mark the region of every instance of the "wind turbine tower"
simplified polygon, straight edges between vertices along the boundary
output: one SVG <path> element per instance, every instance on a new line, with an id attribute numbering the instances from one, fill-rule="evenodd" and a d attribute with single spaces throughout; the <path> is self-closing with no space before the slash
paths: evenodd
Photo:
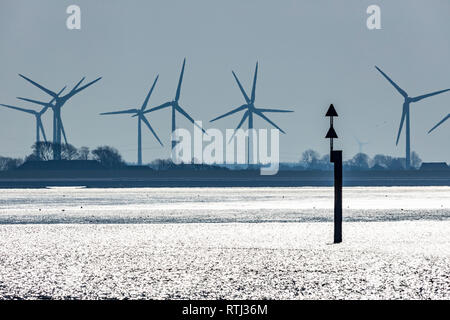
<path id="1" fill-rule="evenodd" d="M 159 77 L 157 76 L 141 107 L 138 109 L 128 109 L 120 111 L 101 113 L 101 115 L 129 114 L 133 114 L 133 116 L 138 116 L 138 131 L 137 135 L 138 145 L 137 161 L 138 165 L 142 165 L 142 145 L 141 126 L 141 122 L 145 122 L 144 123 L 152 133 L 159 143 L 163 146 L 163 144 L 150 124 L 144 113 L 151 95 Z"/>
<path id="2" fill-rule="evenodd" d="M 252 136 L 250 133 L 254 127 L 253 120 L 253 116 L 256 115 L 269 123 L 280 131 L 284 134 L 286 133 L 265 115 L 265 113 L 288 113 L 293 111 L 289 110 L 271 109 L 259 108 L 255 107 L 256 84 L 257 80 L 258 68 L 258 61 L 256 64 L 253 80 L 253 84 L 252 88 L 251 97 L 249 97 L 240 82 L 234 71 L 232 73 L 237 84 L 245 100 L 245 104 L 209 121 L 213 122 L 220 119 L 241 111 L 245 110 L 244 114 L 235 131 L 231 137 L 230 142 L 234 137 L 237 131 L 247 119 L 249 132 L 247 148 L 248 148 L 247 164 L 254 163 L 251 160 Z"/>
<path id="3" fill-rule="evenodd" d="M 144 110 L 143 114 L 149 113 L 154 111 L 166 108 L 171 108 L 171 133 L 175 132 L 176 128 L 176 113 L 178 112 L 186 118 L 192 123 L 198 127 L 205 133 L 205 131 L 197 125 L 192 117 L 180 106 L 179 102 L 181 90 L 181 87 L 183 79 L 186 61 L 186 57 L 183 62 L 182 69 L 180 75 L 178 84 L 174 100 L 165 103 L 161 105 L 145 111 Z M 173 150 L 177 142 L 172 138 L 172 150 Z M 135 118 L 138 115 L 134 115 Z"/>
<path id="4" fill-rule="evenodd" d="M 406 119 L 406 130 L 405 134 L 406 142 L 406 153 L 405 157 L 406 163 L 406 169 L 410 169 L 411 146 L 410 135 L 410 104 L 420 101 L 426 98 L 440 94 L 449 91 L 449 89 L 442 90 L 419 96 L 414 97 L 410 97 L 406 91 L 401 88 L 388 76 L 379 68 L 376 65 L 375 67 L 391 84 L 403 97 L 404 99 L 401 118 L 400 125 L 397 137 L 396 144 L 397 145 L 402 131 L 403 125 Z"/>
<path id="5" fill-rule="evenodd" d="M 10 105 L 4 104 L 0 104 L 1 105 L 5 107 L 23 112 L 34 115 L 35 116 L 36 124 L 36 145 L 37 149 L 39 147 L 38 143 L 42 141 L 41 140 L 40 133 L 41 135 L 41 132 L 45 142 L 47 142 L 47 140 L 44 128 L 42 121 L 42 116 L 48 109 L 53 103 L 55 100 L 55 98 L 51 98 L 53 99 L 49 102 L 40 111 L 36 111 L 32 109 L 28 109 Z M 57 94 L 61 94 L 65 87 Z"/>
<path id="6" fill-rule="evenodd" d="M 45 142 L 47 142 L 46 136 L 42 122 L 41 117 L 46 111 L 47 107 L 42 108 L 40 112 L 30 109 L 28 109 L 10 105 L 4 104 L 0 104 L 0 105 L 5 107 L 23 112 L 34 115 L 35 116 L 36 124 L 36 141 L 34 142 L 38 143 L 41 142 L 40 133 L 42 133 Z"/>

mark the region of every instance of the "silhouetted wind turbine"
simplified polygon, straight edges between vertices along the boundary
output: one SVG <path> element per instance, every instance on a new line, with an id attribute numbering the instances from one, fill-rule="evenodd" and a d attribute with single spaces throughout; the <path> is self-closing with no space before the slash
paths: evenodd
<path id="1" fill-rule="evenodd" d="M 449 114 L 445 117 L 439 122 L 431 129 L 427 132 L 430 133 L 433 131 L 447 120 L 450 118 L 450 114 Z"/>
<path id="2" fill-rule="evenodd" d="M 446 89 L 415 97 L 408 96 L 407 92 L 402 89 L 380 69 L 376 65 L 375 67 L 394 87 L 399 93 L 403 96 L 404 100 L 402 113 L 401 120 L 396 142 L 396 145 L 398 145 L 399 138 L 406 118 L 406 135 L 405 133 L 406 141 L 406 158 L 405 156 L 406 164 L 406 168 L 409 169 L 410 167 L 410 157 L 411 153 L 410 148 L 410 103 L 414 103 L 426 98 L 446 92 L 450 90 L 450 89 Z"/>
<path id="3" fill-rule="evenodd" d="M 2 106 L 20 111 L 34 115 L 36 120 L 36 143 L 40 142 L 40 133 L 42 132 L 43 137 L 45 142 L 47 142 L 45 133 L 41 119 L 41 116 L 46 112 L 47 108 L 47 107 L 42 108 L 41 112 L 40 110 L 39 112 L 31 109 L 27 109 L 10 105 L 2 104 L 0 104 Z"/>
<path id="4" fill-rule="evenodd" d="M 270 109 L 256 108 L 254 104 L 255 100 L 256 88 L 257 77 L 258 69 L 258 63 L 257 61 L 255 69 L 252 90 L 250 99 L 246 92 L 243 88 L 239 80 L 234 71 L 232 73 L 243 96 L 246 102 L 246 103 L 235 109 L 209 121 L 213 122 L 220 119 L 240 111 L 246 110 L 235 131 L 231 137 L 229 142 L 232 140 L 237 131 L 242 125 L 248 118 L 248 128 L 249 130 L 253 129 L 253 115 L 255 114 L 262 118 L 280 131 L 284 134 L 286 133 L 273 122 L 263 114 L 265 113 L 281 113 L 294 112 L 290 110 Z M 250 165 L 250 159 L 251 134 L 249 134 L 248 139 L 248 156 L 247 161 Z"/>
<path id="5" fill-rule="evenodd" d="M 43 107 L 40 111 L 36 111 L 32 109 L 28 109 L 10 105 L 4 104 L 0 104 L 1 105 L 8 108 L 16 110 L 34 115 L 36 120 L 36 143 L 40 142 L 40 133 L 42 133 L 45 142 L 47 142 L 46 136 L 42 121 L 42 115 L 46 112 L 50 105 L 54 102 L 55 98 L 53 98 L 48 104 L 48 105 Z M 65 87 L 57 94 L 61 94 Z"/>
<path id="6" fill-rule="evenodd" d="M 176 93 L 174 100 L 165 103 L 161 105 L 145 111 L 143 112 L 144 114 L 158 110 L 166 108 L 171 107 L 172 115 L 172 134 L 176 129 L 176 111 L 182 115 L 199 128 L 205 133 L 205 131 L 195 123 L 194 119 L 179 105 L 179 100 L 181 91 L 181 87 L 185 68 L 186 57 L 183 62 L 182 69 L 180 75 Z M 172 150 L 175 146 L 177 141 L 172 140 Z M 138 115 L 133 115 L 136 116 Z"/>
<path id="7" fill-rule="evenodd" d="M 103 115 L 126 114 L 133 114 L 138 117 L 138 155 L 137 153 L 138 159 L 138 165 L 142 165 L 142 149 L 141 126 L 141 122 L 142 120 L 152 133 L 159 143 L 163 146 L 163 145 L 159 138 L 155 132 L 144 114 L 144 113 L 153 90 L 157 82 L 159 75 L 155 79 L 153 84 L 140 109 L 129 109 L 120 111 L 101 113 L 99 114 Z"/>
<path id="8" fill-rule="evenodd" d="M 86 77 L 83 77 L 73 88 L 69 93 L 61 97 L 56 93 L 48 89 L 34 81 L 21 74 L 18 75 L 54 98 L 55 102 L 48 107 L 52 107 L 53 115 L 53 156 L 54 160 L 61 160 L 61 132 L 65 136 L 65 132 L 62 124 L 61 115 L 61 109 L 68 100 L 72 97 L 93 84 L 100 80 L 103 77 L 100 77 L 79 88 L 79 87 Z M 18 97 L 18 99 L 30 102 L 44 106 L 48 106 L 48 103 L 43 102 L 26 98 Z"/>

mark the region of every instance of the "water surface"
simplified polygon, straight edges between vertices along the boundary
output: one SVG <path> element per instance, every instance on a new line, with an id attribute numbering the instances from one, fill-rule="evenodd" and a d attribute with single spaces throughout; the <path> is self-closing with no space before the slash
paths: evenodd
<path id="1" fill-rule="evenodd" d="M 333 188 L 323 187 L 297 187 L 293 188 L 132 188 L 110 189 L 69 188 L 33 189 L 3 189 L 0 194 L 0 224 L 23 223 L 157 223 L 238 222 L 309 222 L 332 221 L 333 213 Z M 450 218 L 450 187 L 344 187 L 344 220 L 349 221 L 386 221 L 409 220 L 444 220 Z"/>

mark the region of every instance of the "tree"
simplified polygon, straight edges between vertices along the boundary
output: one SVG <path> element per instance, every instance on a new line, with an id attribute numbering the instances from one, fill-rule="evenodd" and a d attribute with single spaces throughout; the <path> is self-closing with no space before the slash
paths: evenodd
<path id="1" fill-rule="evenodd" d="M 28 161 L 46 161 L 53 160 L 53 152 L 55 143 L 50 142 L 36 142 L 32 147 L 33 153 L 25 158 Z M 78 152 L 77 148 L 70 144 L 61 144 L 61 160 L 74 160 L 78 158 Z"/>
<path id="2" fill-rule="evenodd" d="M 369 168 L 369 163 L 370 159 L 368 155 L 363 153 L 358 153 L 351 159 L 346 162 L 346 165 L 354 169 L 361 170 L 368 170 Z"/>
<path id="3" fill-rule="evenodd" d="M 17 159 L 6 157 L 1 157 L 0 155 L 0 171 L 6 171 L 14 169 L 20 166 L 23 162 L 23 160 L 21 159 Z"/>
<path id="4" fill-rule="evenodd" d="M 405 162 L 406 164 L 405 158 L 393 158 L 393 159 L 390 164 L 388 168 L 391 170 L 404 170 L 405 168 Z"/>
<path id="5" fill-rule="evenodd" d="M 379 154 L 377 154 L 373 159 L 373 166 L 377 165 L 390 170 L 404 170 L 405 168 L 405 158 L 395 158 L 390 156 Z"/>
<path id="6" fill-rule="evenodd" d="M 320 154 L 314 150 L 310 149 L 308 149 L 302 153 L 302 157 L 301 162 L 303 162 L 306 168 L 313 168 L 317 165 Z"/>
<path id="7" fill-rule="evenodd" d="M 389 168 L 393 160 L 394 159 L 390 156 L 387 156 L 382 154 L 378 154 L 374 156 L 373 161 L 373 166 L 377 165 L 382 167 L 385 168 Z"/>
<path id="8" fill-rule="evenodd" d="M 89 160 L 90 150 L 88 147 L 82 146 L 84 147 L 79 148 L 78 153 L 78 159 L 81 160 Z"/>
<path id="9" fill-rule="evenodd" d="M 124 162 L 122 159 L 122 157 L 118 151 L 118 150 L 112 147 L 108 146 L 101 146 L 92 151 L 92 154 L 95 160 L 99 161 L 100 163 L 106 167 L 111 168 L 115 168 L 119 167 L 124 166 Z"/>
<path id="10" fill-rule="evenodd" d="M 53 158 L 53 143 L 51 142 L 37 142 L 32 145 L 33 154 L 28 156 L 26 159 L 27 161 L 34 160 L 40 160 L 45 161 L 52 160 Z"/>
<path id="11" fill-rule="evenodd" d="M 61 159 L 64 160 L 74 160 L 78 158 L 78 152 L 77 148 L 70 144 L 61 144 Z"/>

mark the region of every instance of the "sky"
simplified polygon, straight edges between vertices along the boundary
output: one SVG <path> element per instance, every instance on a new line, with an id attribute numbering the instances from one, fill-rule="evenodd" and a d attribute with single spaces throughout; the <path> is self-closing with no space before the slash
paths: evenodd
<path id="1" fill-rule="evenodd" d="M 19 72 L 55 91 L 66 85 L 72 87 L 85 75 L 88 82 L 102 75 L 102 80 L 71 99 L 61 111 L 69 142 L 77 147 L 107 145 L 115 146 L 128 162 L 135 162 L 137 149 L 137 122 L 127 115 L 102 116 L 98 113 L 141 106 L 157 74 L 159 79 L 149 103 L 150 108 L 173 99 L 183 58 L 187 59 L 180 103 L 193 118 L 202 121 L 205 128 L 231 129 L 236 127 L 242 117 L 240 113 L 210 124 L 211 119 L 243 104 L 244 100 L 232 76 L 233 69 L 249 94 L 256 60 L 259 66 L 255 105 L 261 107 L 293 109 L 292 114 L 274 114 L 269 117 L 287 132 L 280 135 L 280 161 L 298 161 L 303 151 L 312 147 L 323 155 L 328 152 L 329 144 L 324 138 L 329 124 L 324 115 L 330 103 L 334 104 L 339 114 L 335 127 L 339 138 L 337 143 L 347 159 L 359 151 L 356 139 L 370 143 L 362 150 L 371 156 L 379 153 L 402 157 L 405 153 L 405 138 L 403 132 L 398 147 L 395 143 L 404 98 L 374 69 L 376 64 L 412 96 L 450 88 L 450 18 L 450 2 L 446 0 L 419 1 L 415 0 L 382 1 L 378 0 L 278 0 L 151 0 L 69 0 L 2 0 L 0 4 L 0 102 L 29 108 L 34 106 L 15 99 L 19 96 L 48 101 L 48 96 L 19 77 Z M 425 161 L 450 161 L 450 121 L 431 134 L 427 131 L 450 112 L 450 92 L 411 105 L 411 147 Z M 22 157 L 30 153 L 35 137 L 34 116 L 0 108 L 0 155 Z M 156 158 L 168 158 L 170 153 L 170 110 L 160 110 L 147 116 L 166 147 L 161 147 L 148 130 L 143 129 L 143 161 L 148 162 Z M 69 30 L 66 26 L 66 8 L 73 3 L 81 8 L 81 30 Z M 374 4 L 381 7 L 381 30 L 369 30 L 366 25 L 368 6 Z M 51 111 L 44 116 L 45 133 L 51 137 Z M 190 122 L 178 117 L 177 126 L 192 129 Z M 271 128 L 266 122 L 256 118 L 255 128 Z"/>

